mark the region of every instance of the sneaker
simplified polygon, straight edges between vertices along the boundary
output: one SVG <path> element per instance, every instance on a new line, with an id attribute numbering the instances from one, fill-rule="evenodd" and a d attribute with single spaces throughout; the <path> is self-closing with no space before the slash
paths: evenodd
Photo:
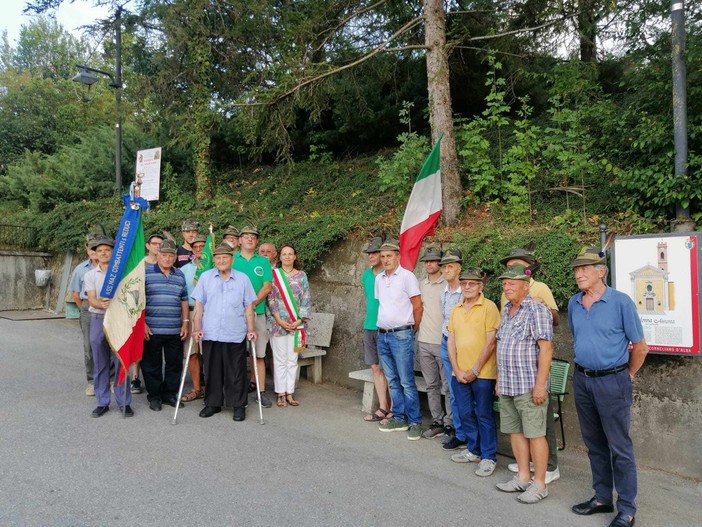
<path id="1" fill-rule="evenodd" d="M 454 454 L 451 456 L 451 460 L 457 463 L 469 463 L 477 461 L 480 457 L 466 449 L 459 453 Z"/>
<path id="2" fill-rule="evenodd" d="M 249 385 L 248 389 L 248 393 L 251 393 L 256 392 L 257 387 L 255 382 L 250 382 Z"/>
<path id="3" fill-rule="evenodd" d="M 455 450 L 461 447 L 466 445 L 466 441 L 461 440 L 454 436 L 452 436 L 450 440 L 444 443 L 442 447 L 445 450 Z"/>
<path id="4" fill-rule="evenodd" d="M 261 402 L 262 407 L 267 408 L 271 408 L 272 406 L 272 402 L 265 392 L 260 392 Z M 254 400 L 258 403 L 258 397 Z"/>
<path id="5" fill-rule="evenodd" d="M 512 463 L 508 465 L 508 470 L 514 473 L 518 473 L 518 464 L 516 463 Z M 530 471 L 533 472 L 534 472 L 534 467 L 533 463 L 530 463 Z"/>
<path id="6" fill-rule="evenodd" d="M 382 432 L 393 432 L 406 431 L 409 429 L 409 425 L 403 421 L 397 420 L 394 418 L 389 418 L 386 423 L 379 425 L 379 430 Z"/>
<path id="7" fill-rule="evenodd" d="M 444 435 L 442 439 L 442 443 L 445 444 L 455 437 L 455 428 L 452 426 L 448 425 L 444 427 Z"/>
<path id="8" fill-rule="evenodd" d="M 547 485 L 552 482 L 560 479 L 560 474 L 559 469 L 557 466 L 556 469 L 552 471 L 546 471 L 545 482 Z M 518 463 L 512 463 L 508 465 L 508 470 L 514 473 L 518 473 Z M 534 467 L 533 463 L 530 463 L 530 471 L 532 472 L 534 471 Z"/>
<path id="9" fill-rule="evenodd" d="M 547 485 L 552 482 L 557 480 L 560 479 L 560 474 L 559 469 L 557 466 L 554 471 L 546 471 L 545 482 Z"/>
<path id="10" fill-rule="evenodd" d="M 476 475 L 482 477 L 487 477 L 493 474 L 496 466 L 496 462 L 490 459 L 482 459 L 480 462 L 478 467 L 475 472 Z"/>
<path id="11" fill-rule="evenodd" d="M 495 485 L 497 489 L 503 492 L 524 492 L 530 484 L 530 481 L 521 481 L 516 475 L 510 481 L 503 483 L 499 483 Z"/>
<path id="12" fill-rule="evenodd" d="M 548 496 L 548 490 L 546 486 L 544 489 L 539 489 L 537 485 L 532 481 L 529 485 L 525 492 L 517 496 L 517 500 L 522 503 L 528 504 L 532 504 L 536 503 L 540 501 Z"/>
<path id="13" fill-rule="evenodd" d="M 86 388 L 85 391 L 85 395 L 88 396 L 95 396 L 94 384 L 93 383 L 89 383 Z"/>
<path id="14" fill-rule="evenodd" d="M 413 424 L 409 426 L 407 435 L 407 439 L 411 441 L 419 440 L 422 436 L 422 433 L 421 428 L 419 424 Z"/>
<path id="15" fill-rule="evenodd" d="M 131 383 L 131 387 L 130 389 L 132 394 L 140 394 L 144 392 L 144 388 L 142 387 L 140 379 L 136 378 L 138 379 L 134 379 Z"/>
<path id="16" fill-rule="evenodd" d="M 425 439 L 430 439 L 444 435 L 444 427 L 441 423 L 433 422 L 430 427 L 430 428 L 425 431 L 422 435 Z"/>

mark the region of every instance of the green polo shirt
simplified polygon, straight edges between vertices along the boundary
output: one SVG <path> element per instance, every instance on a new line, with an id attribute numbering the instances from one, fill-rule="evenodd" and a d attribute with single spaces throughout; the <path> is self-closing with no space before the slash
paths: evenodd
<path id="1" fill-rule="evenodd" d="M 232 268 L 245 274 L 250 280 L 257 295 L 266 282 L 272 282 L 272 272 L 269 260 L 265 257 L 257 255 L 252 256 L 250 260 L 248 260 L 242 256 L 239 250 L 235 255 L 233 262 Z M 266 302 L 262 301 L 256 306 L 255 310 L 256 314 L 265 314 Z"/>
<path id="2" fill-rule="evenodd" d="M 366 316 L 364 322 L 364 329 L 373 331 L 377 331 L 377 322 L 379 307 L 379 301 L 374 297 L 375 279 L 376 276 L 372 268 L 367 268 L 363 275 L 363 284 L 366 301 Z"/>

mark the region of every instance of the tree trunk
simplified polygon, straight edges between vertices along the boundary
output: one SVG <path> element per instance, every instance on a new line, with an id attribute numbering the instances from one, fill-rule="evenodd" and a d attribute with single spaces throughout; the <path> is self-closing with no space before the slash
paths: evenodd
<path id="1" fill-rule="evenodd" d="M 454 225 L 457 221 L 462 190 L 458 165 L 452 115 L 452 106 L 449 79 L 449 68 L 446 53 L 445 16 L 443 0 L 423 0 L 425 20 L 425 43 L 427 47 L 426 58 L 431 132 L 433 144 L 437 141 L 440 135 L 444 134 L 441 146 L 441 171 L 442 179 L 443 219 L 446 225 Z"/>
<path id="2" fill-rule="evenodd" d="M 578 23 L 578 28 L 580 48 L 580 60 L 583 62 L 592 63 L 596 62 L 596 55 L 597 49 L 596 45 L 597 23 L 595 12 L 597 0 L 580 0 L 579 4 Z"/>

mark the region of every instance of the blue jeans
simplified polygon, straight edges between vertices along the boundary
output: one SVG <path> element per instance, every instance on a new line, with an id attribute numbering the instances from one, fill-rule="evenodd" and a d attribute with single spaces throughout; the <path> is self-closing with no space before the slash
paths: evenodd
<path id="1" fill-rule="evenodd" d="M 443 362 L 446 379 L 450 381 L 448 382 L 449 390 L 449 397 L 450 405 L 453 416 L 453 426 L 454 426 L 457 439 L 464 441 L 466 440 L 466 434 L 463 429 L 459 415 L 459 410 L 453 390 L 453 382 L 452 384 L 453 374 L 452 366 L 448 356 L 447 343 L 447 336 L 442 336 L 441 349 L 441 357 Z"/>
<path id="2" fill-rule="evenodd" d="M 460 383 L 456 378 L 452 376 L 451 381 L 457 405 L 459 409 L 459 414 L 468 450 L 484 459 L 496 460 L 497 437 L 496 426 L 493 410 L 494 391 L 496 381 L 492 379 L 477 379 L 467 384 Z"/>
<path id="3" fill-rule="evenodd" d="M 637 474 L 632 440 L 629 435 L 630 413 L 632 402 L 632 386 L 628 368 L 618 373 L 601 377 L 591 378 L 576 370 L 573 377 L 574 397 L 583 439 L 588 451 L 592 474 L 593 486 L 598 503 L 613 503 L 613 486 L 617 491 L 618 496 L 617 507 L 619 512 L 632 516 L 636 515 Z"/>
<path id="4" fill-rule="evenodd" d="M 395 419 L 413 424 L 421 424 L 422 419 L 420 411 L 419 398 L 414 375 L 414 334 L 412 329 L 402 331 L 382 333 L 378 331 L 378 351 L 380 362 L 387 380 L 392 401 L 392 412 Z"/>

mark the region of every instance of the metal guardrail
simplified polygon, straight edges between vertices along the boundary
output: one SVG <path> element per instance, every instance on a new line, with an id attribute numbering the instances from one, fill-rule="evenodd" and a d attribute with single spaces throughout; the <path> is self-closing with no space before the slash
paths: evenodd
<path id="1" fill-rule="evenodd" d="M 33 227 L 17 225 L 0 224 L 0 249 L 12 250 L 15 249 L 36 249 L 37 241 L 37 229 Z"/>

